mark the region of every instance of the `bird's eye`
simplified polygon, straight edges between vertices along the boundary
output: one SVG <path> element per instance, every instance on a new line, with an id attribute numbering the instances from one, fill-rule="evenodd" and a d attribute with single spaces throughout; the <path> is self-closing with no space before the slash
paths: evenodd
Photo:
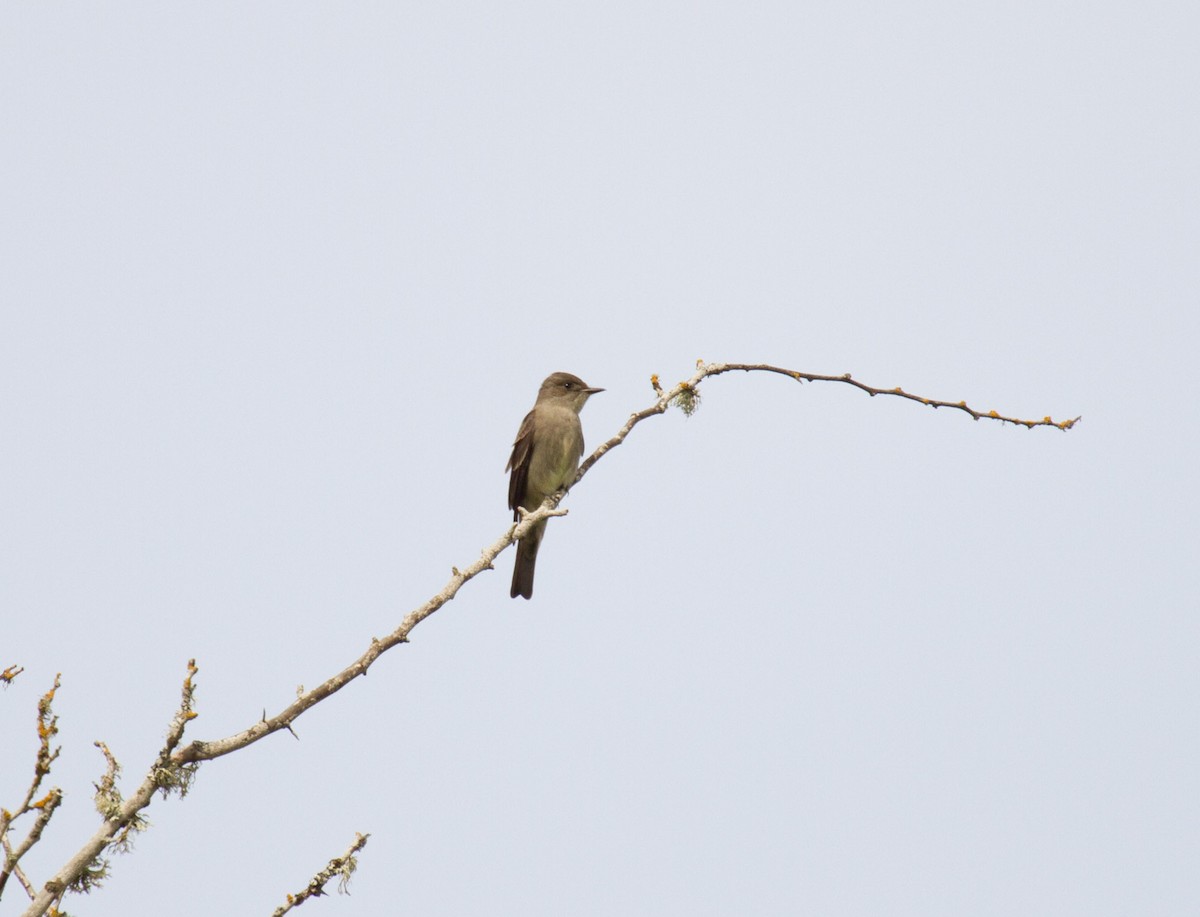
<path id="1" fill-rule="evenodd" d="M 572 382 L 568 381 L 563 383 L 565 388 L 569 390 L 572 386 Z"/>

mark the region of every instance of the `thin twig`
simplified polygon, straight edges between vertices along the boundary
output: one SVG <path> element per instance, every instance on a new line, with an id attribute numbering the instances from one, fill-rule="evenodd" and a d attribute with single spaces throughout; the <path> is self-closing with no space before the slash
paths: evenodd
<path id="1" fill-rule="evenodd" d="M 10 875 L 15 875 L 28 894 L 33 897 L 31 886 L 18 865 L 21 859 L 40 839 L 45 828 L 63 799 L 60 788 L 53 788 L 38 800 L 34 801 L 44 778 L 49 775 L 53 764 L 61 751 L 61 747 L 51 748 L 51 742 L 58 733 L 57 716 L 53 710 L 53 702 L 57 691 L 61 685 L 61 673 L 55 675 L 53 686 L 39 699 L 37 707 L 37 732 L 39 740 L 32 780 L 21 803 L 13 813 L 0 808 L 0 846 L 5 854 L 0 867 L 0 895 L 1 897 Z M 11 825 L 23 815 L 34 811 L 38 813 L 30 830 L 23 841 L 14 848 L 10 836 Z"/>
<path id="2" fill-rule="evenodd" d="M 311 879 L 306 887 L 295 895 L 287 894 L 286 903 L 273 912 L 272 917 L 280 917 L 301 904 L 310 897 L 319 897 L 325 894 L 324 887 L 335 876 L 339 877 L 339 892 L 347 895 L 350 878 L 357 867 L 356 854 L 362 850 L 371 835 L 358 833 L 354 842 L 344 854 L 329 861 L 327 865 Z"/>
<path id="3" fill-rule="evenodd" d="M 976 420 L 985 419 L 997 420 L 1031 428 L 1038 426 L 1052 426 L 1064 431 L 1071 429 L 1082 417 L 1055 422 L 1049 415 L 1039 420 L 1028 420 L 999 414 L 996 410 L 980 411 L 968 406 L 965 401 L 952 402 L 929 398 L 903 391 L 900 387 L 886 388 L 876 388 L 854 379 L 849 373 L 838 375 L 825 375 L 805 373 L 764 364 L 700 364 L 701 371 L 695 379 L 695 383 L 707 376 L 713 376 L 732 371 L 759 371 L 781 374 L 800 381 L 816 381 L 839 382 L 853 386 L 872 396 L 887 395 L 900 397 L 935 408 L 943 407 L 963 411 Z"/>

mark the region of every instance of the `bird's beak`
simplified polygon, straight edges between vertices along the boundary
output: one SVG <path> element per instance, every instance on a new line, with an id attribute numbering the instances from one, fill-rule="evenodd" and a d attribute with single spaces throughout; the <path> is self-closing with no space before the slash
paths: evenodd
<path id="1" fill-rule="evenodd" d="M 584 389 L 586 394 L 590 395 L 598 393 L 605 391 L 605 388 L 588 387 Z"/>

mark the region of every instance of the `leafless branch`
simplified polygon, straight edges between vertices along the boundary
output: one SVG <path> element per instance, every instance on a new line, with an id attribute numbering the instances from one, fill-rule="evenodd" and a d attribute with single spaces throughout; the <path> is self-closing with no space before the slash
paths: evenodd
<path id="1" fill-rule="evenodd" d="M 107 874 L 107 862 L 102 855 L 110 846 L 119 851 L 128 847 L 133 832 L 143 830 L 146 824 L 140 813 L 147 807 L 156 791 L 185 793 L 194 771 L 172 761 L 172 755 L 180 741 L 187 723 L 196 716 L 192 708 L 194 688 L 193 681 L 197 668 L 191 660 L 183 685 L 181 706 L 171 721 L 165 741 L 148 773 L 136 791 L 125 801 L 114 785 L 120 768 L 107 748 L 100 742 L 108 767 L 97 788 L 97 806 L 104 818 L 95 833 L 40 890 L 24 913 L 24 917 L 40 917 L 69 891 L 86 891 L 99 883 Z"/>
<path id="2" fill-rule="evenodd" d="M 10 875 L 16 875 L 20 883 L 33 898 L 31 887 L 18 865 L 22 857 L 39 841 L 46 826 L 62 800 L 62 790 L 54 788 L 34 802 L 44 778 L 48 775 L 62 748 L 51 748 L 51 743 L 58 732 L 58 719 L 53 710 L 53 701 L 62 681 L 60 672 L 49 691 L 39 699 L 37 710 L 37 731 L 39 742 L 32 780 L 20 805 L 12 812 L 0 808 L 0 848 L 5 856 L 0 867 L 0 897 Z M 13 822 L 29 812 L 38 812 L 34 822 L 24 840 L 14 847 L 9 833 Z"/>
<path id="3" fill-rule="evenodd" d="M 556 506 L 563 497 L 561 493 L 547 498 L 541 507 L 524 515 L 521 521 L 509 527 L 506 533 L 484 549 L 480 557 L 464 569 L 452 568 L 452 576 L 443 589 L 408 614 L 394 631 L 381 638 L 372 638 L 370 646 L 360 657 L 344 669 L 313 689 L 300 693 L 296 700 L 274 716 L 264 717 L 243 731 L 223 739 L 212 741 L 193 741 L 173 754 L 172 761 L 177 764 L 189 764 L 218 758 L 251 744 L 276 731 L 290 728 L 291 723 L 311 707 L 335 693 L 355 678 L 366 675 L 369 668 L 383 653 L 397 645 L 408 642 L 408 636 L 415 627 L 456 596 L 461 587 L 480 573 L 493 568 L 492 562 L 505 548 L 523 535 L 538 521 L 549 517 L 566 515 L 567 511 Z"/>
<path id="4" fill-rule="evenodd" d="M 182 704 L 169 729 L 167 739 L 147 777 L 127 801 L 103 792 L 104 780 L 98 787 L 98 797 L 104 796 L 110 809 L 95 836 L 48 882 L 24 916 L 38 917 L 69 888 L 87 887 L 89 870 L 103 870 L 102 852 L 111 845 L 127 843 L 131 832 L 141 829 L 140 813 L 150 802 L 155 790 L 185 792 L 199 764 L 237 751 L 279 730 L 289 730 L 299 716 L 367 672 L 380 655 L 407 640 L 415 627 L 456 596 L 463 585 L 485 570 L 493 569 L 493 559 L 542 519 L 568 513 L 559 507 L 563 492 L 549 496 L 539 508 L 526 514 L 480 554 L 479 558 L 463 570 L 453 567 L 451 577 L 442 590 L 411 611 L 390 634 L 372 640 L 367 649 L 348 666 L 312 690 L 298 692 L 297 699 L 282 710 L 227 738 L 179 745 L 187 722 L 197 715 L 192 710 L 194 661 L 189 663 Z M 974 409 L 963 402 L 942 401 L 906 392 L 898 387 L 886 389 L 872 387 L 849 376 L 812 374 L 764 364 L 716 363 L 698 362 L 695 375 L 665 391 L 655 375 L 650 381 L 658 400 L 630 417 L 618 432 L 602 444 L 580 465 L 576 483 L 611 449 L 621 444 L 637 424 L 674 406 L 691 415 L 699 404 L 699 385 L 705 378 L 735 371 L 777 373 L 798 381 L 835 382 L 851 385 L 869 394 L 897 396 L 936 408 L 944 407 L 963 411 L 975 419 L 992 419 L 1027 427 L 1050 426 L 1066 431 L 1081 418 L 1055 422 L 1048 416 L 1037 422 Z M 364 834 L 346 856 L 353 862 L 353 853 L 367 841 Z M 111 767 L 115 762 L 103 747 Z"/>
<path id="5" fill-rule="evenodd" d="M 370 835 L 358 833 L 355 841 L 344 854 L 329 861 L 327 865 L 311 879 L 306 887 L 295 895 L 287 895 L 286 903 L 273 912 L 272 917 L 280 917 L 301 904 L 310 897 L 319 897 L 325 894 L 324 887 L 335 876 L 339 877 L 339 892 L 347 894 L 350 879 L 357 866 L 357 853 L 363 849 Z"/>
<path id="6" fill-rule="evenodd" d="M 670 390 L 664 390 L 657 375 L 651 376 L 651 384 L 659 399 L 656 403 L 630 416 L 625 425 L 612 437 L 598 447 L 580 467 L 576 482 L 610 449 L 621 444 L 636 425 L 649 417 L 663 413 L 671 406 L 676 406 L 690 416 L 699 404 L 699 384 L 706 378 L 736 371 L 773 373 L 782 375 L 800 382 L 832 382 L 848 384 L 865 392 L 873 397 L 877 395 L 901 397 L 936 409 L 942 407 L 963 411 L 976 420 L 987 419 L 1010 423 L 1026 427 L 1049 426 L 1065 431 L 1071 429 L 1082 417 L 1054 422 L 1049 415 L 1040 420 L 1029 420 L 1002 415 L 993 410 L 981 411 L 971 408 L 964 401 L 954 402 L 935 399 L 903 391 L 900 387 L 876 388 L 853 378 L 851 374 L 827 375 L 808 373 L 765 364 L 719 363 L 708 364 L 697 360 L 697 372 L 689 379 L 679 383 Z"/>
<path id="7" fill-rule="evenodd" d="M 565 515 L 567 510 L 557 508 L 563 494 L 552 495 L 536 510 L 522 515 L 522 519 L 482 552 L 481 557 L 463 570 L 453 567 L 451 579 L 442 590 L 407 615 L 396 630 L 382 638 L 373 638 L 369 647 L 358 659 L 314 689 L 301 693 L 293 703 L 273 716 L 263 718 L 252 726 L 234 735 L 214 741 L 194 741 L 174 753 L 173 761 L 180 764 L 209 760 L 231 753 L 281 729 L 287 729 L 303 713 L 367 671 L 378 657 L 396 645 L 407 642 L 412 629 L 455 597 L 462 586 L 483 571 L 492 569 L 494 559 L 539 520 L 552 516 Z M 616 434 L 597 448 L 581 465 L 576 481 L 580 480 L 607 451 L 623 442 L 637 424 L 676 405 L 687 413 L 694 411 L 699 399 L 698 385 L 706 377 L 734 371 L 757 371 L 777 373 L 799 380 L 840 382 L 852 385 L 868 393 L 898 396 L 935 407 L 947 407 L 965 411 L 976 419 L 994 419 L 1028 426 L 1050 425 L 1069 430 L 1080 418 L 1056 423 L 1047 418 L 1041 421 L 1018 420 L 992 412 L 982 413 L 966 406 L 906 393 L 899 389 L 877 389 L 853 379 L 849 375 L 829 376 L 807 373 L 761 364 L 705 364 L 700 361 L 696 375 L 665 392 L 654 375 L 651 381 L 658 399 L 654 404 L 632 415 Z"/>
<path id="8" fill-rule="evenodd" d="M 997 420 L 1031 428 L 1038 426 L 1052 426 L 1064 431 L 1071 429 L 1082 417 L 1077 417 L 1067 420 L 1055 421 L 1048 415 L 1039 420 L 1028 420 L 1002 415 L 994 410 L 982 412 L 968 406 L 965 401 L 951 402 L 929 398 L 903 391 L 900 387 L 886 389 L 873 387 L 852 378 L 851 374 L 833 375 L 822 375 L 805 373 L 763 364 L 707 364 L 699 363 L 700 371 L 694 381 L 731 371 L 761 371 L 781 374 L 800 381 L 824 381 L 845 383 L 860 389 L 873 397 L 877 395 L 887 395 L 900 397 L 935 408 L 944 407 L 963 411 L 976 420 L 985 419 Z"/>

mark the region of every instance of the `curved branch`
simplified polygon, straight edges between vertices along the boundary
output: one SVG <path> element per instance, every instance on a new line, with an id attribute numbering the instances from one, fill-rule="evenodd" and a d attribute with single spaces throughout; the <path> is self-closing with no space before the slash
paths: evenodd
<path id="1" fill-rule="evenodd" d="M 308 709 L 335 693 L 357 677 L 364 675 L 379 656 L 399 644 L 408 642 L 408 636 L 415 627 L 456 596 L 462 586 L 483 571 L 493 569 L 492 561 L 536 522 L 548 517 L 567 514 L 557 506 L 563 497 L 562 493 L 549 496 L 540 508 L 523 516 L 522 520 L 484 550 L 477 560 L 462 571 L 452 567 L 452 577 L 441 591 L 409 613 L 396 630 L 382 638 L 373 638 L 369 647 L 358 659 L 317 687 L 304 693 L 280 712 L 234 735 L 214 741 L 194 741 L 173 753 L 173 764 L 187 764 L 213 759 L 240 749 L 274 732 L 287 728 Z M 622 443 L 637 424 L 651 417 L 662 414 L 674 403 L 690 414 L 698 400 L 698 385 L 704 378 L 734 371 L 761 371 L 782 374 L 798 380 L 843 382 L 855 386 L 870 394 L 896 395 L 935 407 L 948 407 L 966 411 L 976 419 L 990 418 L 1029 426 L 1050 425 L 1068 430 L 1080 418 L 1055 424 L 1049 418 L 1036 422 L 1004 417 L 993 412 L 980 413 L 964 405 L 930 399 L 904 392 L 898 388 L 887 390 L 874 388 L 851 378 L 849 374 L 834 376 L 811 374 L 763 364 L 720 363 L 706 364 L 701 361 L 694 376 L 665 392 L 654 375 L 650 381 L 658 397 L 653 404 L 630 416 L 620 430 L 597 448 L 581 465 L 576 477 L 576 483 L 609 451 Z"/>
<path id="2" fill-rule="evenodd" d="M 965 401 L 951 402 L 929 398 L 907 392 L 898 386 L 890 389 L 876 388 L 854 379 L 850 373 L 839 375 L 823 375 L 800 372 L 764 364 L 731 364 L 700 364 L 701 370 L 695 380 L 732 371 L 760 371 L 781 374 L 800 381 L 824 381 L 845 383 L 860 389 L 873 397 L 877 395 L 887 395 L 900 397 L 935 408 L 944 407 L 963 411 L 976 420 L 991 419 L 1032 428 L 1038 426 L 1050 426 L 1065 431 L 1070 429 L 1081 420 L 1081 416 L 1061 421 L 1053 421 L 1050 415 L 1036 421 L 1001 415 L 994 410 L 982 412 L 968 406 Z"/>
<path id="3" fill-rule="evenodd" d="M 492 560 L 540 520 L 568 513 L 558 506 L 565 493 L 551 494 L 538 509 L 525 514 L 463 571 L 452 567 L 452 576 L 442 590 L 411 611 L 394 631 L 382 638 L 373 638 L 368 648 L 354 662 L 277 713 L 236 734 L 215 741 L 195 741 L 178 748 L 186 723 L 196 715 L 191 709 L 191 679 L 196 670 L 192 661 L 184 688 L 184 702 L 173 721 L 166 742 L 149 774 L 132 797 L 109 814 L 94 837 L 48 882 L 25 916 L 37 917 L 79 879 L 108 846 L 136 829 L 140 811 L 148 805 L 156 789 L 185 789 L 197 764 L 234 752 L 280 730 L 287 729 L 303 713 L 364 674 L 383 653 L 404 642 L 415 627 L 456 596 L 461 587 L 485 570 L 493 569 Z M 852 378 L 850 374 L 836 375 L 812 374 L 764 364 L 719 363 L 707 364 L 698 360 L 696 374 L 666 391 L 654 375 L 650 381 L 658 399 L 651 405 L 631 415 L 618 432 L 600 445 L 581 465 L 575 479 L 576 484 L 607 452 L 623 443 L 636 425 L 675 406 L 690 415 L 699 405 L 699 383 L 708 377 L 735 371 L 776 373 L 801 381 L 837 382 L 854 386 L 870 395 L 896 395 L 935 408 L 944 407 L 964 411 L 976 420 L 992 419 L 1028 427 L 1050 426 L 1069 431 L 1081 418 L 1057 422 L 1048 417 L 1036 422 L 1001 415 L 994 411 L 980 412 L 961 402 L 954 403 L 911 394 L 898 387 L 880 390 Z"/>
<path id="4" fill-rule="evenodd" d="M 964 411 L 976 420 L 989 419 L 1021 425 L 1030 428 L 1038 426 L 1052 426 L 1065 431 L 1071 429 L 1082 417 L 1056 422 L 1049 415 L 1038 421 L 1021 419 L 1002 415 L 995 411 L 980 412 L 970 407 L 964 402 L 951 402 L 925 397 L 904 391 L 899 387 L 888 389 L 876 388 L 853 378 L 851 374 L 831 375 L 808 373 L 766 364 L 716 363 L 707 364 L 698 359 L 696 374 L 665 392 L 657 375 L 651 376 L 651 384 L 659 399 L 654 404 L 632 415 L 620 430 L 596 449 L 581 465 L 575 481 L 579 481 L 604 454 L 622 443 L 637 424 L 650 417 L 664 413 L 673 403 L 690 416 L 699 404 L 699 383 L 708 377 L 736 371 L 753 372 L 766 372 L 783 375 L 800 382 L 836 382 L 851 385 L 872 396 L 887 395 L 900 397 L 935 408 L 943 407 Z"/>

